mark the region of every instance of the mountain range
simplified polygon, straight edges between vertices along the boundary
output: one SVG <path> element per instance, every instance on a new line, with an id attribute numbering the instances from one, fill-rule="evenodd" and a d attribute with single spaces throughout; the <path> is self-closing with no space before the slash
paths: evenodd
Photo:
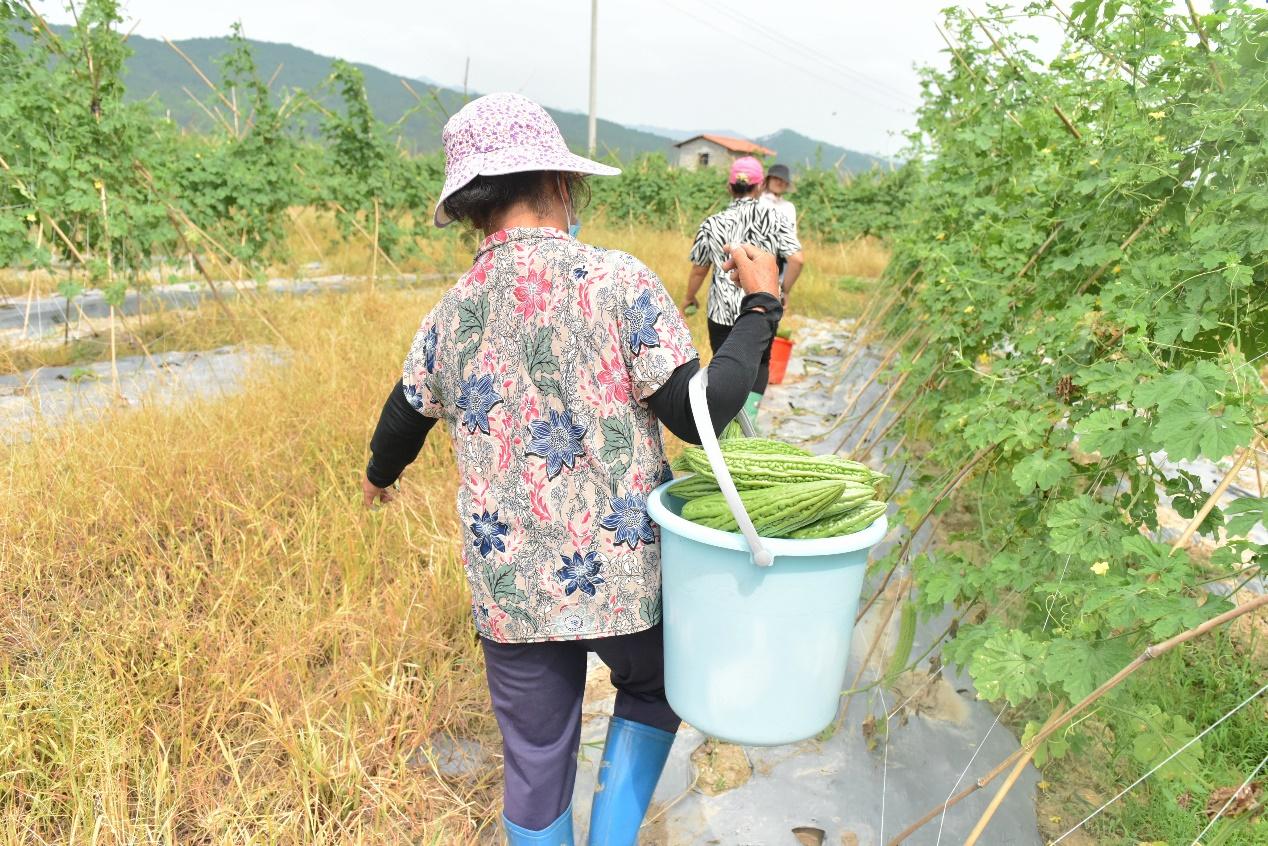
<path id="1" fill-rule="evenodd" d="M 186 60 L 163 41 L 132 34 L 127 41 L 134 54 L 128 60 L 125 81 L 130 99 L 151 99 L 175 121 L 196 131 L 210 128 L 213 119 L 205 108 L 215 97 Z M 442 125 L 469 97 L 462 92 L 417 79 L 406 79 L 373 66 L 357 63 L 364 74 L 368 99 L 378 118 L 393 124 L 413 109 L 400 126 L 402 142 L 419 153 L 439 150 Z M 293 45 L 249 40 L 260 72 L 281 95 L 299 88 L 317 95 L 318 100 L 330 98 L 320 92 L 335 59 Z M 797 168 L 816 164 L 852 172 L 888 165 L 887 160 L 809 138 L 788 128 L 753 140 L 778 152 L 778 160 Z M 597 128 L 600 154 L 626 160 L 643 153 L 663 153 L 672 157 L 674 143 L 708 130 L 692 131 L 626 125 L 600 119 Z M 219 60 L 233 48 L 228 38 L 196 38 L 172 42 L 210 79 L 219 84 L 221 76 Z M 572 148 L 581 151 L 586 147 L 587 119 L 583 113 L 548 108 Z M 738 136 L 733 130 L 717 133 Z"/>

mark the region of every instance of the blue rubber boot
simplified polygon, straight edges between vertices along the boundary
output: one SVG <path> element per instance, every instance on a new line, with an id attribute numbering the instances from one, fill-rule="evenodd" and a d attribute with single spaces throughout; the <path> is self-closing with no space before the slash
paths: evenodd
<path id="1" fill-rule="evenodd" d="M 676 735 L 653 727 L 614 716 L 610 721 L 592 808 L 588 842 L 589 846 L 636 846 L 640 828 Z"/>
<path id="2" fill-rule="evenodd" d="M 503 822 L 509 846 L 574 846 L 574 836 L 572 818 L 572 808 L 570 804 L 562 815 L 544 829 L 535 831 L 523 828 L 511 822 L 503 814 Z"/>

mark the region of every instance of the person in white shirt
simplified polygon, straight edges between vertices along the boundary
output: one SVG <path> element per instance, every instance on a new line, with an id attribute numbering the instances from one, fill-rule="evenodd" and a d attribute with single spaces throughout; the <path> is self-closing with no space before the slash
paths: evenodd
<path id="1" fill-rule="evenodd" d="M 777 211 L 789 224 L 795 237 L 797 233 L 797 223 L 795 205 L 785 197 L 792 186 L 791 175 L 788 167 L 781 164 L 775 164 L 770 167 L 764 182 L 760 203 Z"/>

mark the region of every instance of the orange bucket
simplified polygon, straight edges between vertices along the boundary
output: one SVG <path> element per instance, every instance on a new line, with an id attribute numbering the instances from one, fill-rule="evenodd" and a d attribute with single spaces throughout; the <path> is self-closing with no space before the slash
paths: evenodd
<path id="1" fill-rule="evenodd" d="M 785 338 L 775 337 L 772 342 L 769 369 L 769 384 L 781 384 L 786 373 L 793 345 L 793 341 Z"/>

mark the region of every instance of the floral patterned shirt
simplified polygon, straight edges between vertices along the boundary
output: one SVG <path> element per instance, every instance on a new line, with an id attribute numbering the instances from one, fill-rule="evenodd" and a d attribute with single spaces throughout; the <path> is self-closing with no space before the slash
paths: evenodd
<path id="1" fill-rule="evenodd" d="M 473 596 L 473 612 L 480 635 L 498 642 L 525 642 L 611 636 L 641 631 L 660 621 L 659 536 L 646 511 L 647 494 L 669 476 L 657 420 L 645 404 L 678 366 L 697 357 L 688 328 L 657 276 L 630 254 L 584 245 L 558 229 L 504 229 L 484 239 L 471 268 L 424 318 L 403 368 L 405 397 L 420 413 L 448 421 L 461 478 L 457 505 L 464 527 L 464 565 Z"/>

